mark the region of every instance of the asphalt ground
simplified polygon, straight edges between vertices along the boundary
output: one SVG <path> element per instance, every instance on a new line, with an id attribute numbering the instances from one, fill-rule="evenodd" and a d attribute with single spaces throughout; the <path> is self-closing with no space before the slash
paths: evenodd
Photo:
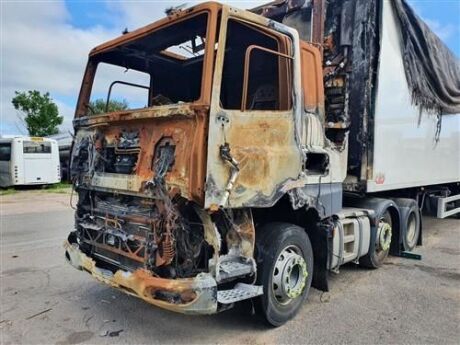
<path id="1" fill-rule="evenodd" d="M 214 316 L 186 316 L 162 310 L 97 282 L 87 274 L 76 270 L 65 262 L 62 244 L 73 225 L 73 211 L 69 205 L 70 194 L 56 194 L 37 191 L 20 191 L 14 194 L 0 197 L 1 223 L 1 297 L 0 338 L 1 344 L 177 344 L 272 344 L 279 343 L 302 344 L 345 343 L 378 344 L 460 344 L 460 220 L 424 218 L 424 245 L 415 251 L 423 256 L 421 261 L 392 257 L 378 270 L 364 269 L 352 264 L 342 267 L 340 274 L 331 276 L 330 283 L 331 292 L 325 293 L 312 289 L 308 299 L 295 319 L 280 328 L 269 328 L 251 313 L 250 305 L 246 304 Z"/>

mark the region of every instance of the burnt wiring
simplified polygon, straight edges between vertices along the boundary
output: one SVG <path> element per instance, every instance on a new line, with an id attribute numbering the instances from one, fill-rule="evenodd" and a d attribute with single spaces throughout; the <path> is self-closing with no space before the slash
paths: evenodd
<path id="1" fill-rule="evenodd" d="M 320 223 L 319 227 L 325 231 L 326 231 L 328 237 L 331 236 L 331 232 L 332 234 L 334 227 L 335 229 L 335 224 L 334 220 L 331 219 L 333 218 L 328 218 L 326 219 Z M 336 255 L 333 251 L 333 249 L 332 247 L 328 245 L 327 248 L 327 250 L 329 258 L 334 257 L 338 259 L 339 260 L 341 259 L 340 255 Z"/>
<path id="2" fill-rule="evenodd" d="M 321 201 L 321 188 L 322 182 L 321 184 L 322 177 L 327 176 L 325 175 L 321 175 L 319 176 L 319 180 L 318 193 L 316 199 L 316 206 L 319 207 L 320 205 L 323 211 L 323 214 L 326 214 L 326 209 L 322 202 Z"/>
<path id="3" fill-rule="evenodd" d="M 76 184 L 72 183 L 71 193 L 70 197 L 69 204 L 72 209 L 76 211 L 77 209 L 78 208 L 74 205 L 73 204 L 73 197 L 75 189 L 74 185 Z"/>
<path id="4" fill-rule="evenodd" d="M 220 156 L 223 161 L 228 163 L 231 167 L 231 173 L 229 178 L 223 195 L 219 205 L 221 207 L 225 207 L 229 199 L 230 194 L 233 189 L 235 183 L 240 171 L 239 162 L 235 160 L 231 154 L 230 145 L 226 142 L 219 147 Z"/>
<path id="5" fill-rule="evenodd" d="M 234 218 L 233 210 L 230 208 L 228 209 L 223 209 L 222 211 L 222 215 L 223 213 L 224 217 L 228 222 L 231 229 L 237 229 L 240 227 L 235 223 Z M 235 232 L 240 240 L 242 240 L 242 238 L 241 234 L 237 231 L 235 231 Z"/>
<path id="6" fill-rule="evenodd" d="M 89 197 L 90 205 L 90 212 L 92 217 L 94 217 L 94 203 L 91 191 L 90 190 L 88 197 Z"/>
<path id="7" fill-rule="evenodd" d="M 172 275 L 188 276 L 195 272 L 199 271 L 199 266 L 204 244 L 204 228 L 202 224 L 197 221 L 189 221 L 189 219 L 198 215 L 193 214 L 193 208 L 182 198 L 178 196 L 171 197 L 166 185 L 165 176 L 174 163 L 174 157 L 175 147 L 166 137 L 162 144 L 157 147 L 153 168 L 155 175 L 149 185 L 155 199 L 155 205 L 160 212 L 160 216 L 158 221 L 154 223 L 155 242 L 158 247 L 155 263 L 155 266 L 167 266 L 171 264 L 174 269 Z"/>

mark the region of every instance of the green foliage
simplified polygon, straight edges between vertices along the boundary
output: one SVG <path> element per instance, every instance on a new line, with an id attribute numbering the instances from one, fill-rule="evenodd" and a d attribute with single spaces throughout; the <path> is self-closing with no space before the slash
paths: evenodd
<path id="1" fill-rule="evenodd" d="M 58 126 L 63 123 L 63 117 L 59 115 L 58 107 L 52 100 L 48 92 L 42 95 L 39 91 L 34 90 L 30 90 L 26 92 L 15 92 L 15 96 L 12 100 L 12 103 L 15 109 L 21 111 L 24 115 L 23 119 L 30 136 L 37 136 L 41 137 L 59 133 Z"/>
<path id="2" fill-rule="evenodd" d="M 14 188 L 2 189 L 4 188 L 0 189 L 0 196 L 2 196 L 14 194 L 16 193 L 16 190 Z"/>
<path id="3" fill-rule="evenodd" d="M 50 193 L 69 194 L 70 194 L 72 189 L 72 185 L 70 183 L 66 182 L 61 182 L 59 183 L 50 185 L 46 185 L 43 190 L 45 192 Z"/>
<path id="4" fill-rule="evenodd" d="M 89 106 L 89 110 L 90 114 L 94 115 L 99 114 L 103 114 L 103 113 L 119 111 L 128 109 L 129 106 L 127 101 L 125 100 L 120 101 L 116 100 L 110 100 L 109 103 L 107 112 L 106 110 L 106 101 L 102 99 L 97 99 L 95 100 L 90 102 Z"/>

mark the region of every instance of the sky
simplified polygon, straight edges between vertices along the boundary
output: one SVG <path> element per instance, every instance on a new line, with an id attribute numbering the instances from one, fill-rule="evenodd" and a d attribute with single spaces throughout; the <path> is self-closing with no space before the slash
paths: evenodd
<path id="1" fill-rule="evenodd" d="M 175 1 L 141 0 L 119 0 L 115 1 L 105 0 L 46 0 L 40 1 L 0 0 L 0 134 L 26 134 L 26 130 L 18 119 L 18 114 L 11 103 L 15 91 L 37 90 L 50 93 L 65 121 L 60 129 L 63 133 L 72 129 L 72 119 L 81 82 L 89 51 L 97 45 L 120 35 L 125 28 L 132 30 L 155 21 L 163 17 L 166 8 L 183 4 L 190 6 L 200 2 L 187 0 Z M 408 0 L 415 10 L 450 48 L 459 57 L 460 55 L 460 0 Z M 270 0 L 229 0 L 223 1 L 239 8 L 251 8 Z"/>

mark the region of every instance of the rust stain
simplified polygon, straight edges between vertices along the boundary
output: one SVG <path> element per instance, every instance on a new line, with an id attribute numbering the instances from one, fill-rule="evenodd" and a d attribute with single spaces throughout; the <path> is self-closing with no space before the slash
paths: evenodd
<path id="1" fill-rule="evenodd" d="M 278 146 L 286 145 L 293 138 L 289 136 L 292 125 L 292 117 L 277 118 L 275 117 L 269 117 L 261 111 L 260 113 L 260 117 L 255 116 L 251 119 L 246 120 L 242 118 L 241 120 L 234 124 L 228 136 L 229 140 L 234 143 L 234 146 L 245 147 L 268 146 Z"/>
<path id="2" fill-rule="evenodd" d="M 217 307 L 217 303 L 214 298 L 215 282 L 209 277 L 198 276 L 194 278 L 170 279 L 166 279 L 153 276 L 150 272 L 144 269 L 140 269 L 130 272 L 119 270 L 112 275 L 104 274 L 101 270 L 97 268 L 95 261 L 70 244 L 69 242 L 65 242 L 64 246 L 72 264 L 77 268 L 84 270 L 100 281 L 131 295 L 138 297 L 151 304 L 173 311 L 185 313 L 214 313 Z M 175 298 L 168 300 L 166 292 L 173 293 Z"/>
<path id="3" fill-rule="evenodd" d="M 320 112 L 320 115 L 324 116 L 324 111 L 323 107 L 324 101 L 324 88 L 323 79 L 322 58 L 319 50 L 311 44 L 302 41 L 300 46 L 301 52 L 301 64 L 303 72 L 302 75 L 302 83 L 304 103 L 304 107 L 310 111 L 315 112 Z"/>
<path id="4" fill-rule="evenodd" d="M 244 114 L 232 117 L 232 125 L 226 133 L 227 137 L 236 160 L 240 163 L 240 171 L 236 183 L 234 197 L 246 197 L 251 193 L 261 192 L 269 196 L 276 185 L 275 181 L 279 178 L 281 182 L 285 174 L 296 165 L 299 158 L 294 140 L 292 114 L 288 112 L 280 113 L 274 115 L 261 111 L 254 111 L 249 114 Z M 291 177 L 296 177 L 295 171 Z M 240 185 L 244 189 L 238 188 Z M 243 193 L 238 193 L 239 189 Z"/>
<path id="5" fill-rule="evenodd" d="M 173 23 L 175 24 L 185 19 L 193 16 L 203 11 L 216 12 L 222 8 L 222 5 L 215 2 L 206 2 L 190 8 L 185 11 L 178 11 L 174 12 L 174 15 L 166 17 L 156 22 L 123 35 L 100 45 L 91 50 L 90 55 L 91 56 L 107 51 L 118 45 L 127 43 L 145 36 L 152 32 L 165 27 Z"/>
<path id="6" fill-rule="evenodd" d="M 251 211 L 247 209 L 242 210 L 237 210 L 234 212 L 234 216 L 233 220 L 235 225 L 228 233 L 226 237 L 226 240 L 230 248 L 235 247 L 243 256 L 247 257 L 252 258 L 254 254 L 255 236 L 255 228 L 253 220 Z"/>
<path id="7" fill-rule="evenodd" d="M 173 168 L 166 176 L 166 182 L 173 188 L 177 188 L 181 195 L 200 204 L 203 204 L 204 192 L 205 161 L 206 155 L 205 145 L 207 125 L 206 121 L 207 115 L 206 108 L 198 108 L 193 112 L 189 106 L 185 106 L 179 113 L 187 116 L 177 116 L 177 108 L 169 109 L 150 109 L 136 113 L 114 113 L 86 119 L 84 124 L 91 125 L 101 121 L 110 123 L 110 126 L 96 128 L 96 137 L 103 138 L 107 146 L 117 144 L 121 131 L 139 131 L 139 144 L 140 150 L 134 170 L 136 179 L 140 181 L 148 181 L 154 179 L 154 173 L 152 164 L 156 145 L 164 138 L 170 138 L 175 146 L 175 160 Z M 103 145 L 101 138 L 95 144 L 95 148 L 100 151 Z M 136 185 L 141 186 L 141 182 Z"/>

